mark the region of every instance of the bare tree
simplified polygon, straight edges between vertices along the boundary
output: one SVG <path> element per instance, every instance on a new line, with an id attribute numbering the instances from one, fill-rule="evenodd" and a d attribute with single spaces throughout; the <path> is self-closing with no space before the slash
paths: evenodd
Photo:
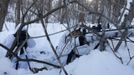
<path id="1" fill-rule="evenodd" d="M 119 41 L 114 50 L 114 51 L 118 51 L 119 48 L 123 41 L 127 39 L 126 38 L 128 33 L 128 28 L 131 24 L 132 21 L 134 17 L 133 13 L 134 15 L 134 9 L 133 11 L 134 5 L 134 0 L 130 3 L 130 9 L 129 7 L 130 10 L 128 14 L 126 15 L 125 16 L 125 17 L 120 27 L 121 28 L 126 28 L 122 33 L 122 35 Z"/>
<path id="2" fill-rule="evenodd" d="M 115 23 L 119 22 L 118 21 L 118 19 L 121 14 L 121 10 L 123 7 L 125 3 L 125 0 L 113 0 L 112 3 L 112 16 L 113 14 L 112 18 Z"/>
<path id="3" fill-rule="evenodd" d="M 3 26 L 5 19 L 5 18 L 7 14 L 8 9 L 8 5 L 10 0 L 0 0 L 0 13 L 1 11 L 0 18 L 0 31 L 2 31 Z"/>
<path id="4" fill-rule="evenodd" d="M 45 4 L 46 2 L 46 8 L 47 12 L 51 10 L 52 8 L 52 0 L 46 0 Z M 47 16 L 45 20 L 46 23 L 50 22 L 48 21 L 50 16 Z"/>
<path id="5" fill-rule="evenodd" d="M 18 33 L 19 34 L 23 27 L 30 24 L 35 23 L 33 22 L 41 21 L 43 27 L 46 34 L 47 39 L 58 61 L 60 66 L 48 63 L 44 61 L 42 61 L 31 59 L 22 59 L 14 54 L 15 47 L 17 42 L 17 39 L 20 37 L 15 38 L 15 39 L 11 48 L 6 50 L 8 50 L 8 51 L 6 56 L 10 58 L 12 57 L 12 56 L 17 58 L 18 61 L 32 61 L 42 63 L 44 63 L 55 67 L 62 68 L 66 74 L 67 75 L 66 70 L 65 70 L 63 65 L 62 65 L 58 55 L 49 37 L 50 36 L 47 32 L 46 24 L 44 24 L 49 22 L 48 20 L 51 15 L 53 15 L 54 12 L 59 11 L 58 16 L 62 16 L 60 18 L 60 22 L 63 23 L 66 21 L 69 22 L 73 20 L 71 19 L 77 18 L 75 19 L 80 20 L 76 23 L 81 22 L 85 22 L 86 20 L 85 18 L 87 14 L 86 12 L 88 12 L 89 15 L 93 16 L 91 23 L 96 23 L 99 16 L 99 20 L 102 22 L 103 26 L 101 34 L 100 34 L 97 32 L 96 32 L 91 28 L 84 25 L 90 32 L 91 30 L 91 34 L 95 34 L 98 39 L 99 37 L 99 45 L 100 51 L 106 50 L 105 49 L 107 42 L 107 38 L 110 38 L 105 34 L 108 32 L 105 27 L 107 22 L 110 22 L 114 24 L 115 20 L 120 16 L 120 10 L 124 7 L 119 5 L 121 0 L 118 1 L 116 5 L 116 3 L 112 2 L 112 0 L 95 0 L 93 4 L 92 3 L 90 7 L 85 6 L 85 1 L 83 0 L 74 0 L 67 3 L 65 3 L 63 2 L 67 0 L 59 0 L 59 4 L 57 8 L 52 9 L 52 0 L 32 0 L 34 1 L 26 0 L 22 0 L 24 1 L 28 1 L 29 3 L 25 4 L 24 2 L 23 5 L 23 9 L 20 9 L 21 1 L 21 0 L 17 0 L 16 7 L 16 24 L 19 24 L 21 18 L 21 24 L 19 28 L 16 33 Z M 123 27 L 129 27 L 129 26 L 133 19 L 134 15 L 134 9 L 133 11 L 134 5 L 134 0 L 133 1 L 131 4 L 130 10 L 129 12 L 124 19 L 124 20 L 122 23 L 120 28 Z M 113 50 L 113 52 L 118 50 L 123 40 L 127 38 L 127 30 L 124 30 L 126 31 L 120 33 L 121 35 L 119 41 L 117 45 Z M 27 20 L 26 17 L 27 17 L 29 12 L 33 14 L 35 14 L 33 19 Z M 66 24 L 68 25 L 66 30 L 70 31 L 72 27 L 70 23 Z M 2 1 L 5 2 L 9 0 L 0 0 L 1 4 L 3 4 Z M 20 17 L 20 10 L 21 10 L 23 14 Z M 120 32 L 121 29 L 118 29 L 115 31 Z M 7 10 L 8 4 L 7 2 L 6 12 L 7 14 Z M 74 18 L 74 14 L 78 16 L 76 16 Z M 114 18 L 114 20 L 111 20 L 111 18 Z M 4 46 L 0 44 L 3 48 Z M 71 6 L 71 4 L 73 5 L 75 6 Z M 0 6 L 2 8 L 4 6 Z M 2 15 L 0 15 L 0 19 Z M 90 11 L 91 6 L 92 8 Z M 19 50 L 19 47 L 18 49 L 15 50 Z M 30 6 L 28 4 L 30 3 Z M 2 21 L 3 23 L 4 21 L 4 20 Z M 4 14 L 6 15 L 5 12 Z M 26 42 L 25 40 L 24 43 Z M 22 45 L 21 48 L 23 45 L 22 43 Z M 1 22 L 1 18 L 0 21 Z M 114 0 L 115 1 L 117 0 Z M 123 3 L 122 4 L 123 6 Z M 1 9 L 0 10 L 1 12 Z M 5 19 L 5 16 L 4 17 Z M 67 21 L 68 20 L 70 21 Z M 2 30 L 2 27 L 1 28 Z M 119 58 L 120 60 L 120 57 Z"/>
<path id="6" fill-rule="evenodd" d="M 20 20 L 21 14 L 20 16 L 21 12 L 20 14 L 21 10 L 21 6 L 22 0 L 16 0 L 16 9 L 15 13 L 16 19 L 16 24 L 17 26 L 20 22 Z"/>

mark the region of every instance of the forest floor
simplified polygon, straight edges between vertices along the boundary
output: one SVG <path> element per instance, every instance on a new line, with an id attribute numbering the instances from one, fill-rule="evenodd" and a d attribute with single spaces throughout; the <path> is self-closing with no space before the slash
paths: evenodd
<path id="1" fill-rule="evenodd" d="M 130 55 L 133 56 L 134 54 L 134 49 L 133 51 L 134 45 L 132 42 L 128 42 L 126 47 L 124 42 L 119 49 L 118 53 L 116 53 L 118 56 L 122 58 L 123 62 L 123 65 L 121 62 L 113 53 L 108 46 L 106 49 L 106 51 L 102 52 L 101 53 L 98 49 L 94 50 L 90 50 L 90 53 L 86 55 L 84 55 L 79 58 L 77 58 L 72 62 L 67 65 L 65 65 L 65 69 L 67 70 L 68 75 L 133 75 L 134 73 L 134 60 L 133 58 L 129 64 L 126 63 L 128 63 L 130 59 L 129 58 L 128 47 L 130 51 Z M 55 61 L 54 55 L 50 46 L 46 38 L 47 37 L 36 38 L 34 37 L 45 35 L 42 27 L 41 24 L 33 23 L 35 24 L 30 25 L 28 30 L 29 36 L 30 34 L 31 39 L 28 43 L 30 46 L 26 49 L 28 53 L 29 57 L 34 58 L 39 60 L 43 60 L 51 62 L 55 64 L 58 61 Z M 49 67 L 49 70 L 47 70 L 39 71 L 38 73 L 34 74 L 30 71 L 29 70 L 27 66 L 27 63 L 21 62 L 22 64 L 19 69 L 20 70 L 16 70 L 14 69 L 15 65 L 15 61 L 14 60 L 10 61 L 9 59 L 5 57 L 6 51 L 6 50 L 1 47 L 0 48 L 0 67 L 1 65 L 0 71 L 0 75 L 64 75 L 64 72 L 60 69 L 53 68 L 49 66 L 43 64 L 35 63 L 30 63 L 32 67 L 40 67 L 45 66 Z M 14 23 L 8 23 L 8 22 L 6 23 L 7 27 L 8 28 L 4 27 L 3 32 L 0 32 L 0 43 L 6 45 L 4 46 L 10 47 L 14 39 L 15 38 L 11 35 L 14 34 L 16 30 L 14 27 L 15 27 Z M 49 23 L 47 26 L 47 30 L 49 34 L 55 33 L 65 29 L 66 28 L 62 25 L 58 23 Z M 60 45 L 62 41 L 61 40 L 66 32 L 66 31 L 63 32 L 49 36 L 55 48 Z M 64 63 L 66 59 L 65 59 L 66 57 L 60 60 Z M 117 41 L 113 41 L 114 45 L 114 47 L 117 43 Z M 45 52 L 45 54 L 40 54 L 41 51 Z M 133 41 L 134 39 L 133 37 L 132 37 L 131 38 Z M 93 46 L 95 45 L 90 45 L 90 47 Z M 113 44 L 111 43 L 110 43 L 111 45 Z"/>

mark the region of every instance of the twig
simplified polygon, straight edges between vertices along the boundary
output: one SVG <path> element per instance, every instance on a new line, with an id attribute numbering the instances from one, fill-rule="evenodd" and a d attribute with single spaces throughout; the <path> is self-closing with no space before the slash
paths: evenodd
<path id="1" fill-rule="evenodd" d="M 125 38 L 127 34 L 127 30 L 125 30 L 122 35 L 121 38 L 114 49 L 115 52 L 117 52 L 119 48 L 122 43 L 123 39 L 125 39 Z"/>
<path id="2" fill-rule="evenodd" d="M 110 45 L 107 39 L 107 43 L 111 49 L 111 50 L 115 56 L 116 57 L 120 60 L 123 65 L 123 61 L 122 58 L 117 55 L 114 50 Z"/>
<path id="3" fill-rule="evenodd" d="M 10 50 L 10 49 L 2 44 L 0 44 L 1 47 L 4 48 L 8 53 Z M 21 58 L 17 56 L 19 55 L 17 55 L 11 51 L 10 54 L 14 55 L 17 59 L 19 59 Z"/>
<path id="4" fill-rule="evenodd" d="M 128 37 L 127 38 L 130 42 L 134 43 L 134 41 Z"/>
<path id="5" fill-rule="evenodd" d="M 17 56 L 15 53 L 11 52 L 9 53 L 13 55 L 20 61 L 25 61 L 23 62 L 27 61 L 32 62 L 36 62 L 45 64 L 58 68 L 62 68 L 60 66 L 49 63 L 45 61 L 38 60 L 34 59 L 23 59 Z M 0 45 L 0 46 L 6 50 L 7 51 L 11 50 L 5 46 L 1 44 Z"/>
<path id="6" fill-rule="evenodd" d="M 134 54 L 131 58 L 130 56 L 130 59 L 127 64 L 128 66 L 129 64 L 134 57 Z"/>
<path id="7" fill-rule="evenodd" d="M 114 45 L 113 40 L 112 42 L 112 38 L 111 41 L 113 49 L 115 48 Z"/>
<path id="8" fill-rule="evenodd" d="M 48 33 L 45 26 L 43 19 L 44 18 L 40 18 L 42 17 L 42 13 L 39 13 L 39 17 L 41 20 L 42 25 L 44 29 L 44 31 L 46 35 L 46 37 L 53 51 L 55 55 L 57 60 L 58 60 L 58 62 L 63 70 L 64 71 L 65 75 L 69 75 L 68 74 L 61 62 L 57 53 L 50 39 L 48 35 Z"/>
<path id="9" fill-rule="evenodd" d="M 45 64 L 52 66 L 56 68 L 62 68 L 60 66 L 50 63 L 48 63 L 48 62 L 35 59 L 29 59 L 31 58 L 27 59 L 19 59 L 19 61 L 28 62 L 26 61 L 31 62 L 35 62 Z"/>
<path id="10" fill-rule="evenodd" d="M 5 22 L 5 27 L 8 32 L 9 30 L 9 29 L 6 23 Z"/>
<path id="11" fill-rule="evenodd" d="M 134 55 L 132 56 L 131 57 L 130 50 L 127 45 L 127 49 L 129 57 L 129 61 L 127 63 L 128 66 L 129 64 L 134 57 Z"/>

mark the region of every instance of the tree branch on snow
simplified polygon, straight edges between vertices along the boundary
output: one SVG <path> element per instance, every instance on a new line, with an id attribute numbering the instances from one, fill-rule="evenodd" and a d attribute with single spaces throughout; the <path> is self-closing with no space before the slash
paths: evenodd
<path id="1" fill-rule="evenodd" d="M 36 1 L 32 3 L 34 4 L 31 4 L 31 5 L 26 11 L 22 17 L 22 22 L 16 33 L 19 34 L 22 29 L 25 25 L 28 25 L 35 22 L 40 20 L 40 18 L 37 18 L 31 21 L 25 22 L 24 21 L 25 17 L 30 9 L 36 2 Z M 61 5 L 63 6 L 58 7 L 54 9 L 53 9 L 41 17 L 41 19 L 46 17 L 56 11 L 65 7 L 65 5 Z M 10 54 L 9 53 L 13 51 L 17 43 L 17 39 L 19 38 L 16 37 L 12 45 L 10 50 L 8 51 L 10 52 L 7 52 L 6 56 L 10 58 Z M 69 3 L 74 3 L 76 1 L 73 1 Z"/>
<path id="2" fill-rule="evenodd" d="M 127 44 L 127 49 L 129 57 L 129 61 L 127 63 L 128 66 L 129 64 L 134 57 L 134 55 L 132 56 L 131 57 L 130 50 L 128 47 L 128 46 Z"/>
<path id="3" fill-rule="evenodd" d="M 45 64 L 52 66 L 56 68 L 60 68 L 60 66 L 56 65 L 43 61 L 34 59 L 29 59 L 31 58 L 27 59 L 23 59 L 19 57 L 19 56 L 12 52 L 10 53 L 15 56 L 18 60 L 19 61 L 28 62 L 26 61 L 31 62 L 35 62 Z M 1 44 L 0 45 L 0 46 L 6 50 L 7 51 L 11 50 L 5 46 Z"/>
<path id="4" fill-rule="evenodd" d="M 123 65 L 123 62 L 122 57 L 118 56 L 112 47 L 111 47 L 109 42 L 108 41 L 107 39 L 107 43 L 111 49 L 111 50 L 115 56 L 116 57 L 120 60 Z"/>
<path id="5" fill-rule="evenodd" d="M 66 74 L 64 75 L 68 75 L 68 74 L 61 62 L 57 53 L 48 35 L 48 33 L 44 23 L 43 18 L 40 18 L 44 15 L 41 13 L 39 13 L 39 17 L 41 21 L 42 25 L 44 29 L 44 31 L 46 35 L 46 37 L 54 53 L 59 64 L 63 70 L 63 72 Z"/>
<path id="6" fill-rule="evenodd" d="M 129 61 L 128 61 L 127 65 L 129 65 L 129 64 L 134 57 L 134 55 L 132 56 L 131 56 Z"/>
<path id="7" fill-rule="evenodd" d="M 27 14 L 30 9 L 36 2 L 37 1 L 33 2 L 30 6 L 22 16 L 22 21 L 20 27 L 22 27 L 22 28 L 19 28 L 17 32 L 14 34 L 16 34 L 18 35 L 17 36 L 13 42 L 13 43 L 9 51 L 7 51 L 6 57 L 9 57 L 10 60 L 12 56 L 10 53 L 14 51 L 12 50 L 14 50 L 17 43 L 17 41 L 19 38 L 18 34 L 19 36 L 21 29 L 22 31 L 23 26 L 25 18 Z M 24 44 L 25 44 L 25 43 L 24 42 Z M 23 46 L 23 45 L 22 44 L 22 46 Z M 21 47 L 20 46 L 20 48 L 21 48 Z"/>
<path id="8" fill-rule="evenodd" d="M 130 10 L 128 14 L 128 15 L 125 16 L 124 20 L 121 25 L 120 28 L 130 27 L 128 26 L 131 25 L 132 19 L 133 21 L 134 15 L 133 16 L 134 12 L 134 9 L 133 11 L 134 5 L 134 0 L 133 0 L 130 6 Z M 121 38 L 115 48 L 114 51 L 117 52 L 119 48 L 122 43 L 123 40 L 127 37 L 127 33 L 128 29 L 127 30 L 126 28 L 122 34 Z"/>
<path id="9" fill-rule="evenodd" d="M 125 38 L 127 34 L 127 30 L 125 30 L 122 34 L 121 38 L 120 39 L 115 48 L 114 51 L 117 52 L 120 46 Z"/>
<path id="10" fill-rule="evenodd" d="M 10 49 L 2 44 L 0 44 L 0 46 L 6 50 L 8 53 L 10 50 Z M 19 56 L 12 52 L 9 53 L 13 55 L 18 59 L 20 59 L 20 57 L 17 57 Z"/>

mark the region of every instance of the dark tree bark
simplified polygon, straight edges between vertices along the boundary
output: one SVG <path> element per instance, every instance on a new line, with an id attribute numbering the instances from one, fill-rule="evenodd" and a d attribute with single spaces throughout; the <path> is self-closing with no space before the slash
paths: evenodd
<path id="1" fill-rule="evenodd" d="M 93 5 L 93 9 L 92 7 L 93 11 L 98 12 L 98 7 L 99 9 L 98 5 L 99 7 L 99 1 L 98 0 L 94 1 Z M 93 25 L 95 23 L 97 23 L 97 15 L 96 14 L 92 14 L 92 21 Z"/>
<path id="2" fill-rule="evenodd" d="M 0 31 L 2 31 L 3 26 L 5 19 L 5 18 L 7 14 L 8 9 L 8 5 L 10 0 L 0 0 Z"/>
<path id="3" fill-rule="evenodd" d="M 48 0 L 46 3 L 47 7 L 47 11 L 50 11 L 52 6 L 52 0 Z M 49 20 L 49 16 L 47 16 L 45 20 L 46 23 L 50 22 L 47 20 Z"/>
<path id="4" fill-rule="evenodd" d="M 16 3 L 16 9 L 15 13 L 16 17 L 16 27 L 20 22 L 20 16 L 21 4 L 22 3 L 21 0 L 17 0 Z"/>
<path id="5" fill-rule="evenodd" d="M 126 32 L 128 32 L 128 28 L 126 27 L 129 27 L 130 26 L 132 21 L 134 17 L 133 13 L 134 15 L 134 9 L 133 11 L 134 5 L 134 0 L 130 3 L 129 13 L 126 15 L 125 16 L 124 20 L 121 25 L 120 28 L 127 28 L 125 29 L 126 30 L 122 32 L 122 34 L 121 38 L 115 48 L 114 51 L 117 52 L 124 39 L 126 39 L 128 33 Z"/>
<path id="6" fill-rule="evenodd" d="M 113 16 L 112 19 L 113 17 L 113 22 L 114 22 L 118 23 L 118 19 L 121 14 L 121 10 L 125 4 L 125 0 L 113 0 L 112 4 L 113 2 L 113 14 L 112 12 Z"/>

